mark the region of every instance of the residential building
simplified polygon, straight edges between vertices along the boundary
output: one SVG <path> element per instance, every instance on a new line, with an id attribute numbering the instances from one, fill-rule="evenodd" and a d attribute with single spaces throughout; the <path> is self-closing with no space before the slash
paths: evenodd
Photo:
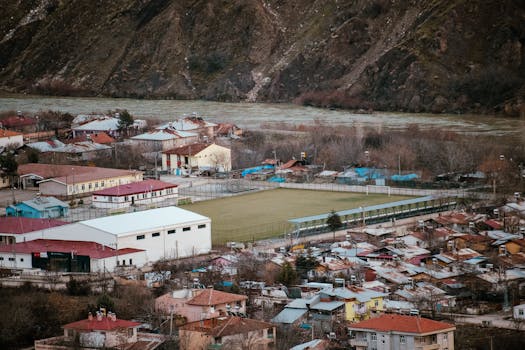
<path id="1" fill-rule="evenodd" d="M 373 314 L 382 312 L 384 311 L 383 300 L 389 295 L 386 293 L 378 292 L 374 290 L 370 290 L 355 286 L 351 286 L 345 287 L 324 289 L 320 291 L 321 298 L 325 297 L 332 298 L 345 302 L 345 319 L 352 322 L 369 319 Z"/>
<path id="2" fill-rule="evenodd" d="M 23 138 L 23 134 L 18 132 L 2 129 L 0 129 L 0 151 L 1 151 L 6 148 L 12 147 L 13 148 L 17 148 L 21 147 L 24 143 Z"/>
<path id="3" fill-rule="evenodd" d="M 150 334 L 138 332 L 139 327 L 141 323 L 132 321 L 117 319 L 116 314 L 110 312 L 106 315 L 99 312 L 93 316 L 89 314 L 87 319 L 82 320 L 67 324 L 63 326 L 64 332 L 63 336 L 56 337 L 39 340 L 35 340 L 35 350 L 43 350 L 58 349 L 63 350 L 84 348 L 93 349 L 106 349 L 110 348 L 127 349 L 153 350 L 164 342 L 164 337 L 156 334 Z"/>
<path id="4" fill-rule="evenodd" d="M 42 195 L 62 197 L 81 197 L 90 194 L 95 191 L 116 186 L 135 182 L 143 180 L 143 172 L 138 171 L 84 166 L 66 165 L 28 163 L 19 166 L 18 171 L 20 179 L 20 183 L 23 188 L 38 186 Z"/>
<path id="5" fill-rule="evenodd" d="M 99 208 L 124 208 L 135 205 L 148 205 L 169 199 L 178 197 L 178 185 L 157 180 L 151 179 L 113 187 L 93 192 L 92 197 L 92 206 Z"/>
<path id="6" fill-rule="evenodd" d="M 156 130 L 135 136 L 130 138 L 131 144 L 137 147 L 140 147 L 141 151 L 146 152 L 153 152 L 164 151 L 185 145 L 186 144 L 191 144 L 199 142 L 199 134 L 193 132 L 173 130 L 168 128 L 164 129 Z"/>
<path id="7" fill-rule="evenodd" d="M 112 137 L 120 137 L 121 131 L 119 124 L 119 117 L 98 116 L 98 117 L 91 119 L 78 125 L 74 125 L 72 128 L 72 134 L 73 138 L 84 135 L 89 134 L 97 134 L 101 132 L 105 132 L 107 134 Z M 128 131 L 132 131 L 133 134 L 142 129 L 147 125 L 143 120 L 134 120 L 133 124 Z"/>
<path id="8" fill-rule="evenodd" d="M 252 319 L 229 316 L 202 320 L 190 323 L 180 327 L 179 330 L 180 350 L 197 350 L 220 349 L 236 350 L 249 349 L 267 350 L 273 348 L 276 342 L 276 330 L 273 324 Z"/>
<path id="9" fill-rule="evenodd" d="M 12 244 L 23 241 L 22 234 L 30 232 L 48 229 L 58 226 L 66 225 L 70 223 L 52 219 L 38 219 L 22 217 L 0 217 L 0 245 L 7 244 Z"/>
<path id="10" fill-rule="evenodd" d="M 167 314 L 171 312 L 184 317 L 188 323 L 200 320 L 230 315 L 246 315 L 246 304 L 247 296 L 223 292 L 209 288 L 207 289 L 186 289 L 178 290 L 162 295 L 155 300 L 155 306 L 156 310 Z"/>
<path id="11" fill-rule="evenodd" d="M 112 154 L 112 149 L 110 146 L 93 142 L 90 140 L 88 141 L 82 141 L 74 143 L 68 143 L 61 147 L 56 148 L 49 151 L 44 155 L 41 156 L 44 161 L 56 161 L 60 163 L 83 162 L 103 157 L 110 158 Z"/>
<path id="12" fill-rule="evenodd" d="M 349 344 L 359 350 L 371 349 L 384 350 L 396 349 L 403 350 L 425 350 L 429 349 L 444 350 L 454 350 L 454 330 L 456 329 L 454 325 L 415 316 L 391 314 L 386 314 L 381 316 L 349 325 L 348 330 L 352 332 L 352 338 Z"/>
<path id="13" fill-rule="evenodd" d="M 163 259 L 170 259 L 187 257 L 209 253 L 211 249 L 211 222 L 210 218 L 173 206 L 104 217 L 82 221 L 68 225 L 28 233 L 20 235 L 28 241 L 41 238 L 61 240 L 85 241 L 87 237 L 92 241 L 102 245 L 120 249 L 127 248 L 141 249 L 146 251 L 147 262 L 153 262 Z M 121 260 L 120 265 L 134 265 L 138 267 L 143 267 L 136 262 L 130 263 L 126 260 Z"/>
<path id="14" fill-rule="evenodd" d="M 202 117 L 198 117 L 194 112 L 191 116 L 186 116 L 182 118 L 176 119 L 174 121 L 166 123 L 156 127 L 156 129 L 167 129 L 179 131 L 191 132 L 199 134 L 203 140 L 205 137 L 210 140 L 214 138 L 215 134 L 215 129 L 217 128 L 217 124 L 205 121 Z"/>
<path id="15" fill-rule="evenodd" d="M 174 174 L 181 175 L 185 173 L 190 173 L 196 170 L 209 170 L 223 172 L 231 170 L 231 149 L 214 144 L 200 143 L 183 146 L 162 152 L 162 169 L 167 170 Z"/>
<path id="16" fill-rule="evenodd" d="M 53 197 L 45 197 L 37 196 L 36 198 L 11 205 L 6 208 L 6 216 L 18 216 L 30 218 L 56 218 L 68 216 L 69 206 L 68 204 Z"/>
<path id="17" fill-rule="evenodd" d="M 80 272 L 84 273 L 113 271 L 115 266 L 124 260 L 127 265 L 143 266 L 147 262 L 146 257 L 146 253 L 144 250 L 133 248 L 116 249 L 93 242 L 49 239 L 37 239 L 32 241 L 21 242 L 9 245 L 0 245 L 0 266 L 6 268 L 29 269 L 41 269 L 46 271 L 65 272 Z"/>
<path id="18" fill-rule="evenodd" d="M 107 145 L 115 143 L 116 141 L 115 139 L 104 132 L 97 132 L 99 133 L 87 134 L 83 134 L 74 138 L 69 139 L 64 142 L 69 143 L 75 143 L 89 141 L 99 144 L 103 144 Z"/>

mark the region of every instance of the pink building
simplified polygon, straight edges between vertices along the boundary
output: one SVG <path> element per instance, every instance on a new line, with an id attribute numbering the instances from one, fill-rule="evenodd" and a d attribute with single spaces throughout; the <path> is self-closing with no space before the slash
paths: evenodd
<path id="1" fill-rule="evenodd" d="M 228 315 L 242 315 L 246 314 L 246 304 L 247 296 L 229 293 L 216 290 L 210 288 L 208 289 L 186 289 L 174 291 L 161 296 L 155 300 L 155 307 L 157 311 L 167 314 L 172 313 L 185 317 L 187 322 L 191 322 Z"/>

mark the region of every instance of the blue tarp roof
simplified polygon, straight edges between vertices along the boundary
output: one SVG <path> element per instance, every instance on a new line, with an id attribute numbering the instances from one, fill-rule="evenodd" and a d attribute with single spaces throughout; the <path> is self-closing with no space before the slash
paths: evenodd
<path id="1" fill-rule="evenodd" d="M 275 167 L 272 165 L 262 165 L 264 166 L 259 166 L 251 168 L 244 169 L 241 174 L 242 177 L 244 177 L 249 174 L 256 173 L 266 169 L 272 169 Z"/>
<path id="2" fill-rule="evenodd" d="M 391 178 L 392 181 L 411 181 L 419 178 L 420 177 L 416 174 L 412 173 L 413 174 L 399 175 L 392 175 Z"/>

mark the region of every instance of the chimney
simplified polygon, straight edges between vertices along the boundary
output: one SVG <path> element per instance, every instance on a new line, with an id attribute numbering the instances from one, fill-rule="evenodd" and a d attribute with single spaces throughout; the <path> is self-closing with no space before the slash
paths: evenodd
<path id="1" fill-rule="evenodd" d="M 99 311 L 97 311 L 96 315 L 97 321 L 102 321 L 102 313 Z"/>
<path id="2" fill-rule="evenodd" d="M 88 315 L 88 321 L 92 321 L 93 320 L 93 316 L 91 312 L 89 312 Z"/>

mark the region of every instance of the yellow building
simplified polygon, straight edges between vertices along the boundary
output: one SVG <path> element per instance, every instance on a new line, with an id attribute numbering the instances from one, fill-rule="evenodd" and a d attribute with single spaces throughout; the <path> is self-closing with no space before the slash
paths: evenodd
<path id="1" fill-rule="evenodd" d="M 385 310 L 383 300 L 388 294 L 379 292 L 372 290 L 354 286 L 344 287 L 325 289 L 320 292 L 321 298 L 328 297 L 345 302 L 345 320 L 353 322 L 365 320 L 370 318 L 372 314 L 382 312 Z"/>

